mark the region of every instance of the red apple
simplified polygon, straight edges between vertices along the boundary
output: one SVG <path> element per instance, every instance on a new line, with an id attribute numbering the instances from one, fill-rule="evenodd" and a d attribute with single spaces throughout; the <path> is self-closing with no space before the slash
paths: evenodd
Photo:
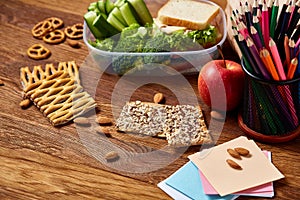
<path id="1" fill-rule="evenodd" d="M 204 65 L 199 74 L 198 83 L 198 87 L 199 93 L 201 97 L 205 104 L 209 106 L 214 110 L 226 111 L 230 111 L 236 109 L 239 105 L 243 96 L 244 84 L 245 75 L 241 67 L 241 65 L 233 61 L 227 60 L 213 60 Z"/>

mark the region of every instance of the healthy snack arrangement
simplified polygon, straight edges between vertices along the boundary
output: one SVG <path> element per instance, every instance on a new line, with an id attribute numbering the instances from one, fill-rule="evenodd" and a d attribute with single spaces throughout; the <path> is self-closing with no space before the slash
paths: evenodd
<path id="1" fill-rule="evenodd" d="M 180 1 L 171 0 L 164 5 L 158 12 L 157 18 L 153 18 L 143 0 L 119 0 L 115 2 L 108 0 L 106 1 L 100 0 L 89 5 L 88 11 L 84 16 L 85 21 L 94 38 L 88 41 L 91 45 L 100 50 L 111 52 L 149 53 L 149 56 L 142 56 L 137 58 L 129 55 L 113 57 L 112 62 L 113 70 L 118 74 L 123 74 L 132 68 L 142 66 L 143 64 L 156 63 L 161 63 L 165 64 L 170 63 L 170 55 L 153 55 L 150 53 L 171 52 L 179 52 L 204 49 L 211 47 L 221 40 L 222 35 L 217 26 L 210 24 L 214 18 L 219 12 L 219 7 L 217 6 L 198 1 L 186 0 L 178 0 Z M 190 8 L 199 11 L 194 15 L 189 15 Z M 173 15 L 169 14 L 176 8 L 177 12 Z"/>

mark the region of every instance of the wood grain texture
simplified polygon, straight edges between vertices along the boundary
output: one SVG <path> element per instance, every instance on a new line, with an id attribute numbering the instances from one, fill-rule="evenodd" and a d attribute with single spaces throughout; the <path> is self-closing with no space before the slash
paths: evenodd
<path id="1" fill-rule="evenodd" d="M 116 145 L 122 149 L 119 162 L 122 167 L 130 160 L 133 153 L 146 153 L 158 151 L 161 158 L 169 158 L 179 153 L 174 150 L 165 148 L 166 141 L 158 138 L 143 137 L 116 132 L 114 128 L 111 128 L 111 137 L 107 138 L 93 131 L 95 124 L 83 130 L 71 123 L 65 126 L 54 128 L 34 105 L 23 111 L 19 105 L 22 98 L 22 90 L 20 81 L 19 68 L 26 66 L 43 65 L 47 63 L 57 63 L 63 61 L 75 60 L 80 66 L 86 65 L 80 71 L 83 85 L 87 91 L 94 95 L 97 103 L 100 107 L 100 112 L 91 113 L 87 116 L 92 122 L 96 115 L 104 116 L 113 118 L 112 110 L 119 107 L 115 104 L 111 105 L 111 99 L 115 84 L 119 81 L 119 77 L 106 74 L 99 77 L 99 71 L 85 63 L 89 51 L 80 39 L 81 48 L 75 49 L 69 46 L 67 42 L 57 45 L 44 44 L 53 52 L 48 60 L 37 61 L 27 58 L 26 49 L 34 43 L 43 42 L 31 37 L 31 28 L 38 22 L 48 17 L 55 16 L 63 19 L 66 26 L 83 21 L 83 16 L 91 0 L 74 1 L 68 0 L 63 1 L 29 0 L 16 0 L 14 1 L 0 1 L 0 78 L 6 84 L 0 88 L 0 199 L 147 199 L 171 199 L 155 185 L 166 178 L 188 161 L 187 156 L 198 151 L 201 147 L 191 147 L 171 163 L 157 170 L 146 173 L 133 173 L 112 168 L 104 162 L 99 161 L 106 152 L 110 150 L 109 146 L 105 146 L 101 149 L 99 144 L 95 145 L 96 149 L 89 149 L 88 145 L 96 141 L 109 143 Z M 293 141 L 282 144 L 269 144 L 257 143 L 260 147 L 273 153 L 273 162 L 286 177 L 275 183 L 276 199 L 297 199 L 299 195 L 300 181 L 300 165 L 299 152 L 300 137 Z M 177 104 L 178 100 L 171 90 L 156 84 L 147 84 L 137 89 L 131 96 L 124 93 L 124 97 L 134 100 L 151 101 L 155 92 L 161 92 L 165 95 L 167 104 Z M 239 129 L 237 122 L 237 111 L 227 113 L 226 122 L 218 139 L 219 144 L 245 134 Z M 147 0 L 152 16 L 156 15 L 155 10 L 167 1 L 153 1 Z M 227 41 L 224 47 L 225 56 L 230 59 L 239 60 Z M 186 76 L 196 95 L 197 93 L 197 75 Z M 203 109 L 207 122 L 210 123 L 210 109 L 202 103 L 198 95 L 199 102 Z M 147 165 L 143 162 L 134 159 L 133 165 L 147 167 Z M 154 159 L 149 159 L 148 164 L 161 164 L 161 162 Z M 247 197 L 241 197 L 238 199 L 252 199 Z M 92 152 L 98 148 L 100 152 Z M 215 126 L 222 125 L 216 122 Z"/>

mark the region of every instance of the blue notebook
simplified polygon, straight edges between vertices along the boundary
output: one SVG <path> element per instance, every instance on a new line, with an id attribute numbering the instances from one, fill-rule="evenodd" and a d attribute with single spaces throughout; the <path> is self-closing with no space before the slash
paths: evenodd
<path id="1" fill-rule="evenodd" d="M 216 195 L 208 195 L 204 193 L 198 169 L 193 163 L 194 162 L 190 161 L 187 163 L 177 171 L 168 178 L 165 181 L 166 184 L 171 187 L 175 189 L 183 194 L 188 197 L 195 200 L 230 200 L 235 199 L 239 196 L 235 195 L 229 195 L 221 197 L 222 196 Z"/>

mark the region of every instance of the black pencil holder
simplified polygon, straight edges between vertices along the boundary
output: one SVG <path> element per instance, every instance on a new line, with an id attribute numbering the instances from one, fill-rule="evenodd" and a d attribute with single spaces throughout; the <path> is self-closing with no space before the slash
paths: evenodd
<path id="1" fill-rule="evenodd" d="M 241 64 L 246 76 L 246 80 L 242 107 L 239 116 L 239 125 L 246 134 L 262 141 L 274 143 L 279 142 L 285 142 L 293 139 L 300 134 L 300 76 L 292 80 L 284 81 L 273 81 L 265 80 L 249 72 L 243 60 Z"/>

